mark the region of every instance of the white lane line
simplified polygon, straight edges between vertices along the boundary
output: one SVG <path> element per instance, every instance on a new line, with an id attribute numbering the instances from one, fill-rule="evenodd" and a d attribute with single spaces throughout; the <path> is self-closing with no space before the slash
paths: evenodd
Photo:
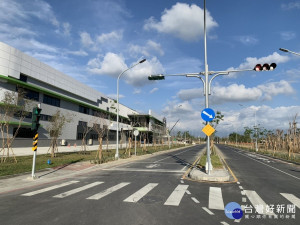
<path id="1" fill-rule="evenodd" d="M 180 181 L 183 185 L 184 181 L 183 180 Z"/>
<path id="2" fill-rule="evenodd" d="M 217 187 L 210 187 L 209 192 L 209 204 L 208 208 L 211 209 L 224 210 L 224 203 L 223 201 L 221 188 Z"/>
<path id="3" fill-rule="evenodd" d="M 31 196 L 42 193 L 52 190 L 62 187 L 76 183 L 80 182 L 78 181 L 68 181 L 70 182 L 61 183 L 63 184 L 56 185 L 42 189 L 35 191 L 23 194 L 21 195 L 24 196 Z"/>
<path id="4" fill-rule="evenodd" d="M 214 215 L 214 213 L 210 211 L 210 210 L 205 207 L 202 207 L 202 209 L 206 211 L 208 214 L 213 215 Z"/>
<path id="5" fill-rule="evenodd" d="M 181 171 L 183 171 L 188 167 L 186 166 L 182 168 Z"/>
<path id="6" fill-rule="evenodd" d="M 285 193 L 280 193 L 280 194 L 292 203 L 299 208 L 300 208 L 300 199 L 295 196 L 296 195 Z"/>
<path id="7" fill-rule="evenodd" d="M 248 200 L 244 197 L 242 197 L 242 202 L 246 203 L 245 202 Z"/>
<path id="8" fill-rule="evenodd" d="M 96 182 L 89 184 L 72 190 L 71 190 L 67 192 L 62 193 L 58 195 L 52 196 L 55 198 L 63 198 L 79 192 L 93 187 L 101 184 L 105 182 Z"/>
<path id="9" fill-rule="evenodd" d="M 267 215 L 275 215 L 275 214 L 270 212 L 266 212 L 266 209 L 267 205 L 255 191 L 248 190 L 244 190 L 244 191 L 252 205 L 255 207 L 256 206 L 262 206 L 262 208 L 260 207 L 258 208 L 262 210 L 260 210 L 256 209 L 257 213 Z"/>
<path id="10" fill-rule="evenodd" d="M 276 170 L 292 177 L 296 179 L 300 180 L 300 178 L 285 172 L 281 170 L 267 164 L 255 159 L 252 157 L 250 157 L 241 153 L 237 152 L 239 154 L 244 156 L 245 157 L 249 158 L 262 164 Z"/>
<path id="11" fill-rule="evenodd" d="M 240 184 L 240 182 L 237 182 L 237 184 Z"/>
<path id="12" fill-rule="evenodd" d="M 239 223 L 241 220 L 242 219 L 235 219 L 234 222 Z"/>
<path id="13" fill-rule="evenodd" d="M 224 221 L 222 221 L 221 224 L 226 225 L 230 225 Z"/>
<path id="14" fill-rule="evenodd" d="M 131 168 L 119 168 L 115 167 L 115 168 L 104 169 L 102 170 L 111 171 L 121 171 L 138 172 L 148 172 L 165 173 L 183 173 L 183 171 L 179 170 L 175 170 L 159 169 L 147 169 Z"/>
<path id="15" fill-rule="evenodd" d="M 241 186 L 238 187 L 241 189 L 243 189 L 243 187 Z"/>
<path id="16" fill-rule="evenodd" d="M 125 182 L 121 183 L 105 190 L 88 198 L 86 199 L 88 199 L 98 200 L 114 192 L 115 191 L 116 191 L 130 184 L 129 182 Z"/>
<path id="17" fill-rule="evenodd" d="M 195 197 L 191 197 L 191 198 L 194 202 L 198 204 L 199 203 L 200 203 Z"/>
<path id="18" fill-rule="evenodd" d="M 186 192 L 189 196 L 191 193 L 187 190 L 186 191 Z"/>
<path id="19" fill-rule="evenodd" d="M 244 191 L 245 190 L 241 191 L 242 196 L 243 195 L 246 195 Z"/>
<path id="20" fill-rule="evenodd" d="M 167 200 L 164 204 L 165 205 L 177 206 L 179 205 L 181 200 L 189 185 L 178 185 L 175 189 L 171 194 Z"/>
<path id="21" fill-rule="evenodd" d="M 148 184 L 130 196 L 123 201 L 126 202 L 130 202 L 134 203 L 137 202 L 149 192 L 159 184 L 157 183 L 150 183 Z"/>

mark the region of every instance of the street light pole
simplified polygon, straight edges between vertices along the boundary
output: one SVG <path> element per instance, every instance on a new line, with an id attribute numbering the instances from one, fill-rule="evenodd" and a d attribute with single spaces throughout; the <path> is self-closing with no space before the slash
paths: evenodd
<path id="1" fill-rule="evenodd" d="M 117 79 L 117 126 L 116 143 L 116 148 L 115 159 L 119 159 L 119 80 L 120 78 L 123 74 L 137 65 L 142 63 L 146 61 L 146 59 L 144 59 L 140 61 L 129 68 L 125 70 L 121 73 L 119 75 Z"/>
<path id="2" fill-rule="evenodd" d="M 208 108 L 209 106 L 209 82 L 208 71 L 207 56 L 207 52 L 206 33 L 206 0 L 204 0 L 204 45 L 205 63 L 205 101 L 205 108 Z M 210 174 L 211 168 L 210 149 L 210 137 L 211 136 L 207 135 L 207 141 L 206 145 L 207 151 L 207 158 L 206 163 L 208 166 L 208 174 Z M 206 124 L 209 124 L 209 122 L 206 122 Z"/>
<path id="3" fill-rule="evenodd" d="M 294 52 L 290 50 L 282 48 L 280 48 L 278 49 L 284 52 L 287 52 L 300 56 L 300 53 Z"/>

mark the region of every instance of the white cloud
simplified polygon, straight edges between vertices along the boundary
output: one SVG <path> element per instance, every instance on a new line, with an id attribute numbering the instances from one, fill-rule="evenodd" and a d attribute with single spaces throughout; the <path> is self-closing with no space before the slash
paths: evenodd
<path id="1" fill-rule="evenodd" d="M 298 1 L 294 2 L 290 2 L 286 4 L 281 4 L 281 8 L 284 10 L 285 10 L 300 9 L 300 2 Z"/>
<path id="2" fill-rule="evenodd" d="M 148 92 L 151 94 L 155 92 L 158 91 L 158 88 L 154 88 Z"/>
<path id="3" fill-rule="evenodd" d="M 138 57 L 142 55 L 148 57 L 156 53 L 157 53 L 162 56 L 163 54 L 164 56 L 164 52 L 162 49 L 160 44 L 154 41 L 150 40 L 148 40 L 145 46 L 135 45 L 131 44 L 129 47 L 129 52 L 132 57 Z"/>
<path id="4" fill-rule="evenodd" d="M 116 77 L 123 71 L 128 68 L 127 67 L 123 57 L 114 53 L 108 52 L 102 59 L 99 57 L 92 59 L 88 62 L 88 70 L 92 73 L 102 75 L 109 75 L 115 77 Z"/>
<path id="5" fill-rule="evenodd" d="M 296 38 L 296 33 L 291 31 L 284 31 L 280 33 L 281 38 L 286 41 L 292 40 L 292 39 Z"/>
<path id="6" fill-rule="evenodd" d="M 122 40 L 123 36 L 123 31 L 113 31 L 109 33 L 104 33 L 98 36 L 97 38 L 97 42 L 101 44 L 103 44 L 109 41 L 110 42 L 115 40 L 118 41 Z"/>
<path id="7" fill-rule="evenodd" d="M 271 100 L 275 96 L 282 94 L 286 95 L 290 95 L 295 93 L 295 91 L 291 85 L 285 80 L 282 80 L 278 82 L 272 82 L 256 86 L 257 87 L 248 88 L 244 85 L 232 84 L 226 87 L 222 86 L 216 86 L 212 88 L 212 94 L 210 98 L 213 104 L 219 104 L 229 102 L 243 102 L 259 100 Z M 200 89 L 186 89 L 180 90 L 177 94 L 178 98 L 184 101 L 186 100 L 190 100 L 194 99 L 203 98 L 203 89 L 199 88 Z"/>
<path id="8" fill-rule="evenodd" d="M 203 27 L 204 29 L 203 20 L 204 10 L 194 4 L 191 5 L 183 3 L 177 3 L 170 9 L 165 9 L 161 17 L 159 23 L 152 17 L 147 20 L 144 26 L 144 29 L 149 30 L 153 29 L 161 33 L 171 34 L 183 40 L 188 41 L 192 41 L 199 40 L 203 35 Z M 219 26 L 218 25 L 207 10 L 206 13 L 206 26 L 208 32 L 215 27 Z"/>
<path id="9" fill-rule="evenodd" d="M 116 77 L 122 72 L 126 70 L 126 69 L 131 67 L 126 65 L 125 60 L 122 55 L 117 54 L 109 52 L 104 56 L 98 56 L 97 58 L 91 59 L 88 63 L 88 70 L 92 73 L 100 75 L 107 75 L 111 76 Z M 156 57 L 151 58 L 153 59 L 148 60 L 141 64 L 137 65 L 131 69 L 127 71 L 123 78 L 126 82 L 136 87 L 140 87 L 151 83 L 148 80 L 148 76 L 152 74 L 156 74 L 163 71 L 163 67 Z M 132 65 L 136 63 L 135 61 Z"/>
<path id="10" fill-rule="evenodd" d="M 86 56 L 89 54 L 87 52 L 83 50 L 78 50 L 80 51 L 68 51 L 67 53 L 78 56 Z"/>
<path id="11" fill-rule="evenodd" d="M 139 88 L 134 88 L 134 90 L 133 94 L 140 94 L 141 93 L 141 89 Z"/>
<path id="12" fill-rule="evenodd" d="M 254 45 L 258 43 L 258 39 L 250 35 L 246 36 L 239 36 L 235 38 L 238 41 L 245 45 Z"/>
<path id="13" fill-rule="evenodd" d="M 84 47 L 88 48 L 92 46 L 93 44 L 94 46 L 94 43 L 91 38 L 90 34 L 86 32 L 80 32 L 80 37 L 81 43 Z"/>

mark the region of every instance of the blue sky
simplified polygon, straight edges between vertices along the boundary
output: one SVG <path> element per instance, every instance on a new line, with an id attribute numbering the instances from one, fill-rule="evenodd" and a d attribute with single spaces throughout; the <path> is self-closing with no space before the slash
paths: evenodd
<path id="1" fill-rule="evenodd" d="M 28 54 L 103 93 L 116 99 L 116 82 L 118 74 L 141 59 L 146 58 L 146 62 L 135 67 L 122 76 L 120 83 L 120 102 L 143 113 L 148 113 L 149 108 L 157 114 L 166 117 L 169 127 L 180 119 L 174 130 L 190 130 L 191 134 L 204 136 L 201 130 L 203 126 L 200 114 L 205 107 L 202 83 L 198 78 L 168 77 L 162 81 L 153 82 L 147 80 L 147 75 L 154 74 L 195 73 L 204 71 L 203 12 L 203 0 L 195 1 L 152 0 L 148 1 L 126 0 L 64 0 L 0 0 L 0 40 Z M 279 51 L 279 47 L 289 49 L 295 52 L 300 52 L 300 1 L 290 0 L 207 0 L 207 45 L 209 71 L 215 71 L 237 69 L 251 69 L 258 63 L 277 63 L 277 68 L 271 72 L 244 72 L 217 77 L 212 83 L 212 94 L 210 98 L 210 108 L 220 111 L 225 115 L 224 121 L 217 127 L 218 135 L 222 136 L 234 131 L 242 132 L 244 126 L 253 126 L 255 122 L 254 115 L 256 111 L 257 123 L 268 129 L 286 129 L 296 113 L 300 113 L 299 97 L 300 57 Z"/>

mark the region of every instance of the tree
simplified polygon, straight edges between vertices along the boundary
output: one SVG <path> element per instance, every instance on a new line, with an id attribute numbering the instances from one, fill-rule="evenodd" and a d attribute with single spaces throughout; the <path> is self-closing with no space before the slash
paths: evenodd
<path id="1" fill-rule="evenodd" d="M 0 104 L 0 128 L 2 140 L 2 146 L 0 152 L 2 152 L 1 162 L 5 162 L 10 156 L 10 151 L 13 156 L 16 163 L 18 162 L 16 158 L 13 150 L 11 146 L 18 133 L 19 130 L 26 115 L 28 115 L 29 107 L 29 101 L 24 98 L 25 94 L 26 94 L 24 90 L 19 87 L 17 92 L 6 91 Z M 10 135 L 10 131 L 13 126 L 17 126 L 13 134 L 14 135 Z"/>
<path id="2" fill-rule="evenodd" d="M 95 163 L 96 162 L 100 164 L 102 161 L 102 149 L 103 137 L 108 129 L 108 126 L 109 122 L 105 122 L 105 116 L 103 113 L 97 112 L 95 115 L 95 119 L 93 122 L 93 130 L 97 133 L 97 137 L 99 144 L 95 159 Z"/>
<path id="3" fill-rule="evenodd" d="M 72 117 L 69 115 L 65 115 L 60 112 L 60 110 L 57 110 L 56 113 L 51 116 L 50 123 L 46 128 L 46 129 L 49 133 L 51 141 L 48 151 L 51 150 L 51 157 L 55 157 L 55 153 L 58 152 L 58 138 L 61 136 L 62 132 L 63 129 L 66 124 L 72 121 Z"/>

